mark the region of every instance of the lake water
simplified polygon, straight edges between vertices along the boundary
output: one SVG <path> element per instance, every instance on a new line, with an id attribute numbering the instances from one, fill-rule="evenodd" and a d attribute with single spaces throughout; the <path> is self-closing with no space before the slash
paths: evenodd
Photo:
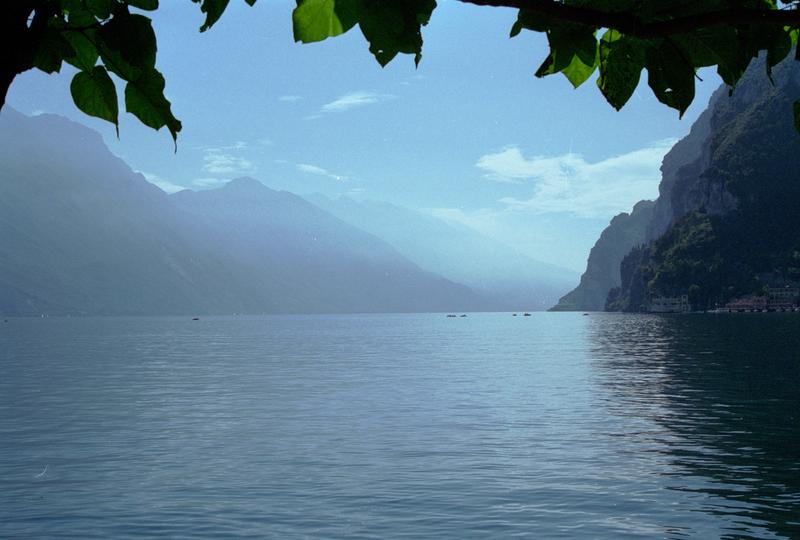
<path id="1" fill-rule="evenodd" d="M 253 537 L 292 538 L 800 538 L 800 318 L 797 314 L 646 316 L 606 314 L 535 313 L 531 318 L 489 313 L 454 319 L 438 315 L 399 315 L 191 318 L 12 319 L 0 326 L 0 538 Z"/>

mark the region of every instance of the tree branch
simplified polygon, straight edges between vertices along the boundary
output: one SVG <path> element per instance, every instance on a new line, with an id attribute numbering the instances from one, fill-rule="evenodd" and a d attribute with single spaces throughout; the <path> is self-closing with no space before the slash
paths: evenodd
<path id="1" fill-rule="evenodd" d="M 648 39 L 663 37 L 690 32 L 698 29 L 724 25 L 733 26 L 768 25 L 775 26 L 800 27 L 800 10 L 791 9 L 783 10 L 753 9 L 735 7 L 692 15 L 667 18 L 660 20 L 646 19 L 631 11 L 610 12 L 583 6 L 569 5 L 557 0 L 458 0 L 464 3 L 485 6 L 516 8 L 562 21 L 585 25 L 596 28 L 612 28 L 630 36 Z"/>

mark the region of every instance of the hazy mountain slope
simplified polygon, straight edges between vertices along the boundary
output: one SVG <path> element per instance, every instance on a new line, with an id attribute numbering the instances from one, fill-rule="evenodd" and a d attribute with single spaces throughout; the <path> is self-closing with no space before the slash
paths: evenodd
<path id="1" fill-rule="evenodd" d="M 30 118 L 5 108 L 0 120 L 0 313 L 17 315 L 60 314 L 139 314 L 388 311 L 427 311 L 475 308 L 478 298 L 467 288 L 423 271 L 377 239 L 346 224 L 290 194 L 273 192 L 255 181 L 241 181 L 216 191 L 169 197 L 109 152 L 98 133 L 53 114 Z"/>
<path id="2" fill-rule="evenodd" d="M 174 226 L 167 197 L 108 151 L 97 133 L 58 116 L 46 115 L 30 118 L 6 108 L 0 116 L 0 279 L 0 309 L 5 313 L 142 313 L 199 309 L 191 276 L 198 276 L 197 265 L 202 262 L 193 258 Z"/>
<path id="3" fill-rule="evenodd" d="M 314 203 L 354 226 L 367 231 L 386 241 L 419 266 L 480 291 L 489 299 L 488 309 L 507 310 L 546 309 L 575 284 L 577 274 L 569 270 L 534 260 L 521 254 L 512 248 L 465 227 L 455 227 L 432 216 L 384 202 L 372 201 L 356 201 L 347 197 L 332 199 L 319 195 L 307 197 Z"/>
<path id="4" fill-rule="evenodd" d="M 478 308 L 478 299 L 469 289 L 422 270 L 377 238 L 345 223 L 294 194 L 271 190 L 256 180 L 242 177 L 219 189 L 198 192 L 184 191 L 170 196 L 174 204 L 190 217 L 198 233 L 213 250 L 235 265 L 236 283 L 246 284 L 248 307 L 269 306 L 271 310 L 298 312 L 307 311 L 421 311 Z"/>
<path id="5" fill-rule="evenodd" d="M 655 203 L 651 201 L 641 201 L 634 206 L 632 213 L 622 213 L 614 217 L 606 228 L 590 252 L 585 273 L 581 277 L 579 286 L 560 299 L 557 305 L 550 309 L 553 311 L 603 311 L 610 290 L 621 285 L 620 264 L 623 259 L 634 247 L 645 243 L 649 227 L 652 220 Z"/>

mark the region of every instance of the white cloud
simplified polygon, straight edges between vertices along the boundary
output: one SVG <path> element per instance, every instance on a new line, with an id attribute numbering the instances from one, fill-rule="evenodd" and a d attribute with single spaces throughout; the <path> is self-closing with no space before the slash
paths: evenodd
<path id="1" fill-rule="evenodd" d="M 308 164 L 298 164 L 297 167 L 300 171 L 312 174 L 323 175 L 329 175 L 328 171 L 320 167 L 314 165 Z"/>
<path id="2" fill-rule="evenodd" d="M 660 165 L 664 155 L 674 143 L 673 139 L 654 143 L 647 147 L 592 163 L 587 162 L 582 155 L 573 153 L 550 157 L 539 156 L 525 157 L 518 147 L 512 146 L 498 152 L 484 155 L 477 161 L 476 166 L 485 172 L 485 177 L 494 181 L 533 185 L 533 194 L 528 198 L 506 197 L 499 199 L 500 203 L 511 209 L 541 214 L 548 213 L 567 213 L 587 218 L 610 217 L 619 212 L 628 211 L 638 200 L 654 198 L 658 193 L 657 188 L 660 178 Z"/>
<path id="3" fill-rule="evenodd" d="M 346 111 L 355 108 L 377 103 L 391 98 L 394 96 L 376 94 L 376 93 L 365 91 L 355 91 L 341 96 L 335 100 L 322 106 L 321 112 L 325 113 L 340 112 Z"/>
<path id="4" fill-rule="evenodd" d="M 323 176 L 339 181 L 344 181 L 346 177 L 332 173 L 326 169 L 315 165 L 309 164 L 301 163 L 296 165 L 297 169 L 303 172 L 316 175 Z"/>
<path id="5" fill-rule="evenodd" d="M 167 193 L 174 193 L 186 189 L 185 187 L 170 182 L 154 174 L 140 171 L 147 181 L 155 185 Z"/>
<path id="6" fill-rule="evenodd" d="M 255 171 L 255 165 L 247 159 L 229 151 L 227 149 L 236 150 L 247 148 L 245 143 L 236 143 L 236 145 L 225 147 L 216 147 L 204 149 L 203 164 L 203 170 L 209 173 L 216 174 L 250 173 Z"/>
<path id="7" fill-rule="evenodd" d="M 303 97 L 299 95 L 283 95 L 278 98 L 279 101 L 284 102 L 290 103 L 299 101 L 303 99 Z"/>

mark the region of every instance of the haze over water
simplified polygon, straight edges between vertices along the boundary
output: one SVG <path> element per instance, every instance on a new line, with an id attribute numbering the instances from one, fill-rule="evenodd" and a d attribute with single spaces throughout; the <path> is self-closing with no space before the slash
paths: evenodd
<path id="1" fill-rule="evenodd" d="M 783 538 L 800 537 L 800 320 L 793 314 L 725 316 L 632 316 L 615 314 L 535 313 L 531 318 L 488 313 L 450 320 L 441 315 L 287 316 L 241 318 L 123 318 L 12 319 L 0 329 L 0 537 L 206 537 L 245 536 L 287 538 L 554 538 L 558 537 Z"/>

